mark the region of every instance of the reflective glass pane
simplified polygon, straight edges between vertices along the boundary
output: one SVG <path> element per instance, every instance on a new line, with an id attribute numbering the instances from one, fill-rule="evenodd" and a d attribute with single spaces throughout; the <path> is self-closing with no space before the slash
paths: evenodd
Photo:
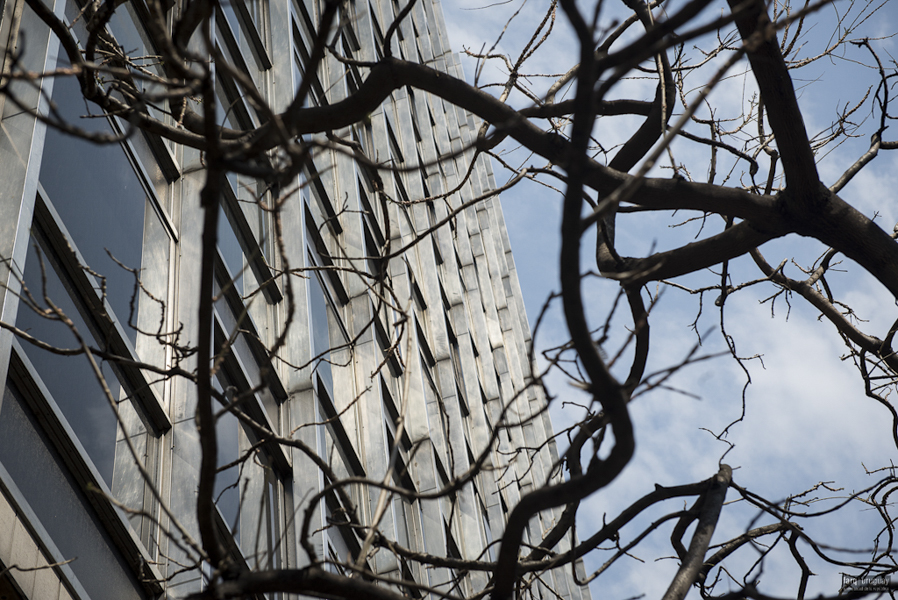
<path id="1" fill-rule="evenodd" d="M 240 466 L 235 465 L 217 473 L 215 482 L 214 495 L 218 507 L 226 523 L 234 534 L 235 539 L 239 539 L 239 516 L 240 494 L 239 488 Z M 239 431 L 240 425 L 235 415 L 231 413 L 225 413 L 216 420 L 217 454 L 217 464 L 219 469 L 236 461 L 240 456 L 239 439 Z M 215 385 L 217 390 L 222 391 L 220 386 L 216 380 Z M 216 410 L 220 409 L 220 405 L 216 405 Z"/>
<path id="2" fill-rule="evenodd" d="M 110 256 L 132 269 L 141 269 L 145 212 L 156 217 L 152 211 L 146 211 L 147 196 L 145 190 L 120 144 L 95 145 L 83 140 L 50 129 L 47 134 L 39 179 L 49 195 L 49 199 L 89 267 L 106 278 L 107 297 L 115 313 L 133 343 L 137 334 L 127 323 L 136 321 L 136 315 L 131 315 L 131 299 L 135 292 L 134 276 L 117 264 Z M 94 132 L 112 132 L 106 117 L 81 118 L 87 111 L 76 80 L 69 78 L 56 78 L 54 85 L 53 100 L 66 120 L 83 129 Z"/>
<path id="3" fill-rule="evenodd" d="M 111 488 L 115 453 L 117 424 L 114 414 L 90 365 L 84 356 L 64 356 L 40 349 L 28 343 L 22 343 L 23 348 L 74 432 L 103 478 Z M 45 254 L 39 255 L 31 244 L 25 266 L 25 284 L 42 307 L 46 308 L 43 298 L 44 294 L 72 321 L 75 327 L 88 343 L 93 344 L 89 329 Z M 59 348 L 78 348 L 77 340 L 69 328 L 61 322 L 42 318 L 22 302 L 19 308 L 16 325 L 38 339 Z M 100 363 L 108 386 L 116 400 L 120 398 L 121 386 L 107 363 Z M 41 261 L 45 265 L 45 289 L 42 284 Z"/>
<path id="4" fill-rule="evenodd" d="M 62 459 L 45 434 L 16 388 L 8 380 L 0 409 L 0 460 L 30 507 L 61 553 L 63 559 L 73 559 L 70 566 L 92 600 L 126 600 L 146 597 L 131 571 L 105 532 L 104 528 L 78 484 L 70 474 Z"/>
<path id="5" fill-rule="evenodd" d="M 280 549 L 281 539 L 279 530 L 280 516 L 278 494 L 279 487 L 278 482 L 273 472 L 270 468 L 265 468 L 266 481 L 265 492 L 266 517 L 268 524 L 268 557 L 270 561 L 269 568 L 277 568 L 280 564 Z"/>
<path id="6" fill-rule="evenodd" d="M 329 334 L 328 305 L 322 284 L 317 274 L 311 272 L 308 278 L 309 288 L 310 308 L 309 312 L 310 316 L 312 333 L 312 350 L 313 356 L 321 356 L 317 369 L 330 393 L 333 394 L 333 381 L 331 371 L 331 366 L 327 361 L 330 357 L 329 350 L 331 346 Z"/>
<path id="7" fill-rule="evenodd" d="M 130 3 L 125 3 L 114 12 L 109 22 L 109 26 L 118 43 L 133 62 L 135 66 L 160 76 L 164 76 L 161 66 L 161 59 L 152 48 L 152 44 L 142 27 L 139 27 L 140 18 L 135 9 Z M 162 91 L 162 86 L 145 80 L 135 79 L 134 84 L 151 93 L 157 93 Z"/>
<path id="8" fill-rule="evenodd" d="M 234 286 L 239 295 L 243 295 L 243 282 L 244 254 L 238 238 L 228 219 L 224 210 L 219 207 L 218 234 L 218 246 L 227 267 L 231 275 Z"/>
<path id="9" fill-rule="evenodd" d="M 226 0 L 219 3 L 220 6 L 235 39 L 239 44 L 243 35 L 240 19 L 234 6 L 234 2 L 241 0 Z"/>
<path id="10" fill-rule="evenodd" d="M 133 4 L 128 2 L 117 7 L 109 22 L 109 28 L 124 52 L 130 59 L 134 69 L 165 78 L 165 74 L 161 67 L 161 58 L 156 52 L 144 28 L 140 25 L 141 20 Z M 170 210 L 167 185 L 167 181 L 147 145 L 139 135 L 135 135 L 131 139 L 156 189 L 157 197 L 166 209 Z M 164 86 L 146 79 L 135 77 L 132 82 L 146 94 L 144 98 L 150 116 L 163 122 L 173 125 L 173 119 L 165 114 L 166 102 L 160 98 L 167 92 Z M 169 140 L 164 141 L 173 152 L 176 145 Z"/>

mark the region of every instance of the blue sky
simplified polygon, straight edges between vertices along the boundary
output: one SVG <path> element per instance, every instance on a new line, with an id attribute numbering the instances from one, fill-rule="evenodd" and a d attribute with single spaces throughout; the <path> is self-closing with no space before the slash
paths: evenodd
<path id="1" fill-rule="evenodd" d="M 818 321 L 818 314 L 800 298 L 777 298 L 772 315 L 770 302 L 760 303 L 777 291 L 771 284 L 745 290 L 727 300 L 724 323 L 741 357 L 759 356 L 746 362 L 752 382 L 746 392 L 746 418 L 726 438 L 736 447 L 725 457 L 738 483 L 775 501 L 826 480 L 844 491 L 827 494 L 841 497 L 877 480 L 863 469 L 884 466 L 896 458 L 887 411 L 864 396 L 861 379 L 851 361 L 841 359 L 846 349 L 830 323 Z M 609 517 L 658 485 L 682 484 L 711 477 L 727 445 L 701 429 L 718 432 L 741 413 L 745 375 L 733 359 L 723 357 L 689 366 L 670 383 L 699 397 L 659 389 L 641 397 L 631 405 L 637 434 L 637 455 L 622 477 L 590 499 L 577 527 L 581 540 L 600 525 L 603 513 Z M 502 202 L 531 325 L 549 293 L 557 288 L 561 196 L 530 182 L 502 195 Z M 861 98 L 874 73 L 856 64 L 870 59 L 864 50 L 849 45 L 841 55 L 821 60 L 793 74 L 810 135 L 824 130 L 847 100 Z M 491 44 L 511 13 L 521 10 L 495 51 L 516 55 L 545 10 L 546 2 L 483 2 L 465 0 L 443 4 L 454 51 Z M 633 553 L 641 560 L 625 559 L 591 584 L 594 597 L 622 600 L 644 592 L 649 598 L 662 596 L 677 566 L 669 546 L 669 527 L 654 534 Z M 690 327 L 698 312 L 698 296 L 667 288 L 653 311 L 651 371 L 677 363 L 698 339 Z M 898 315 L 893 297 L 845 258 L 844 272 L 828 276 L 835 294 L 858 312 L 862 330 L 882 338 Z M 878 213 L 883 228 L 890 232 L 898 217 L 893 195 L 898 186 L 898 155 L 884 152 L 839 194 L 869 216 Z M 620 218 L 617 233 L 625 253 L 636 256 L 684 243 L 700 232 L 697 222 L 671 229 L 672 215 Z M 871 511 L 850 508 L 837 517 L 809 524 L 809 533 L 836 545 L 865 549 L 882 524 Z M 553 37 L 532 59 L 531 73 L 563 72 L 575 63 L 576 48 L 560 8 Z M 869 121 L 861 136 L 829 150 L 819 167 L 824 182 L 829 184 L 866 150 L 871 129 L 869 103 L 852 117 L 857 122 Z M 709 98 L 720 115 L 737 112 L 753 97 L 754 83 L 738 65 Z M 792 236 L 761 248 L 772 265 L 794 256 L 800 265 L 808 265 L 825 250 L 819 243 Z M 813 56 L 829 45 L 837 14 L 845 14 L 849 4 L 842 2 L 818 14 L 818 24 L 804 28 L 801 55 Z M 702 333 L 703 355 L 726 350 L 713 294 L 705 294 L 697 330 Z M 798 573 L 788 560 L 777 559 L 765 563 L 761 589 L 775 595 L 795 594 Z M 564 402 L 583 400 L 581 394 L 557 377 L 550 377 L 555 430 L 577 421 L 577 410 Z M 757 513 L 737 503 L 726 507 L 714 540 L 718 543 L 745 530 Z M 898 5 L 891 4 L 864 23 L 851 38 L 884 36 L 898 31 Z M 585 286 L 593 324 L 599 326 L 616 292 L 615 285 L 590 279 Z M 696 180 L 707 180 L 708 151 L 680 142 L 674 145 L 674 154 Z M 814 573 L 807 594 L 836 593 L 840 581 L 839 568 L 808 557 Z M 567 336 L 559 311 L 551 312 L 536 339 L 538 349 L 554 346 Z M 605 119 L 595 133 L 603 144 L 620 143 L 638 120 Z M 652 98 L 653 83 L 632 79 L 615 90 L 616 97 Z M 762 276 L 748 258 L 739 259 L 731 266 L 738 282 Z M 706 273 L 677 280 L 685 286 L 712 285 L 719 277 Z M 510 163 L 543 165 L 510 146 L 504 148 Z M 611 553 L 595 551 L 586 558 L 587 573 L 597 569 Z M 613 353 L 628 323 L 618 319 L 608 350 Z M 502 80 L 498 62 L 484 69 L 481 81 Z M 894 40 L 881 40 L 877 46 L 886 61 L 895 50 Z M 731 563 L 734 571 L 757 558 L 749 551 Z M 681 507 L 672 503 L 650 514 L 644 523 Z M 584 266 L 593 267 L 591 240 L 584 241 Z M 462 58 L 469 81 L 477 66 L 473 59 Z M 729 185 L 738 185 L 742 166 L 730 174 Z M 785 273 L 797 279 L 801 271 L 789 262 Z M 546 82 L 533 79 L 534 89 L 546 89 Z M 494 165 L 500 185 L 506 180 L 498 165 Z M 722 160 L 717 182 L 728 173 Z M 697 88 L 703 76 L 694 75 L 691 87 Z M 656 176 L 670 176 L 671 170 L 655 170 Z M 608 9 L 617 10 L 617 3 L 605 2 Z M 709 9 L 708 18 L 721 14 Z M 706 227 L 720 227 L 710 219 Z"/>

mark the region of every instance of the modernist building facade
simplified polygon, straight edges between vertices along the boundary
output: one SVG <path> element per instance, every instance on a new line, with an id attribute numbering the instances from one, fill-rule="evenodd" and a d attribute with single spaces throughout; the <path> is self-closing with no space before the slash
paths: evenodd
<path id="1" fill-rule="evenodd" d="M 376 162 L 401 168 L 381 171 L 380 181 L 339 150 L 318 149 L 278 214 L 284 245 L 277 248 L 271 204 L 291 192 L 230 175 L 221 201 L 213 333 L 220 354 L 214 384 L 220 398 L 242 397 L 243 413 L 272 431 L 318 451 L 336 477 L 383 479 L 392 465 L 394 484 L 421 493 L 434 492 L 470 468 L 503 413 L 515 425 L 502 430 L 483 470 L 457 493 L 430 500 L 390 495 L 357 484 L 345 488 L 361 524 L 377 521 L 384 536 L 415 552 L 487 561 L 496 556 L 507 513 L 529 489 L 543 484 L 559 466 L 543 394 L 529 383 L 529 330 L 501 208 L 490 164 L 468 148 L 478 125 L 471 116 L 433 97 L 407 89 L 396 92 L 367 121 L 338 134 L 359 143 Z M 46 344 L 43 348 L 4 328 L 0 336 L 0 571 L 0 594 L 8 598 L 77 599 L 182 597 L 201 589 L 206 575 L 188 539 L 197 537 L 196 502 L 200 452 L 195 413 L 196 384 L 173 369 L 194 370 L 202 221 L 203 155 L 139 131 L 122 142 L 95 145 L 55 131 L 0 95 L 0 312 L 3 322 Z M 329 477 L 299 448 L 260 439 L 230 412 L 217 418 L 218 456 L 215 520 L 234 562 L 255 568 L 302 567 L 309 559 L 301 540 L 306 530 L 314 552 L 338 572 L 364 541 L 347 523 L 344 497 L 325 491 Z M 287 107 L 304 76 L 319 9 L 315 0 L 244 0 L 223 4 L 213 27 L 216 45 L 277 111 Z M 394 51 L 460 77 L 460 65 L 448 46 L 440 5 L 419 1 L 393 38 Z M 22 0 L 4 2 L 0 34 L 23 68 L 45 72 L 60 65 L 58 44 Z M 120 134 L 127 126 L 106 117 L 89 119 L 75 80 L 59 77 L 16 86 L 19 101 L 48 115 L 51 97 L 61 116 L 97 136 Z M 348 57 L 375 61 L 398 5 L 389 1 L 350 0 L 337 44 Z M 368 555 L 364 568 L 462 597 L 485 586 L 486 574 L 425 567 L 380 547 Z M 359 86 L 360 72 L 328 57 L 311 84 L 309 103 L 335 102 Z M 108 27 L 122 46 L 152 57 L 142 26 L 142 0 L 122 5 Z M 224 126 L 240 129 L 259 124 L 255 109 L 223 74 L 215 85 Z M 531 597 L 586 598 L 567 567 L 527 580 Z M 55 0 L 54 12 L 78 30 L 79 0 Z M 525 541 L 537 542 L 559 514 L 546 512 L 532 522 Z M 384 263 L 384 247 L 401 248 L 441 223 L 430 237 Z M 83 345 L 127 359 L 112 361 L 66 353 Z M 382 269 L 396 294 L 388 297 L 371 280 Z M 411 597 L 427 597 L 425 588 L 402 588 Z M 48 301 L 73 322 L 61 324 Z M 485 198 L 448 218 L 463 202 Z M 276 356 L 265 349 L 285 338 Z M 414 202 L 457 190 L 439 201 Z"/>

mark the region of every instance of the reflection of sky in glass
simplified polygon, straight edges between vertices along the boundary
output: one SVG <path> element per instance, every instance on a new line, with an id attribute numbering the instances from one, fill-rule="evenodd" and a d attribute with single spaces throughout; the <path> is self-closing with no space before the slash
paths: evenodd
<path id="1" fill-rule="evenodd" d="M 242 36 L 242 32 L 238 15 L 233 3 L 240 0 L 222 0 L 219 4 L 233 34 L 238 46 Z"/>
<path id="2" fill-rule="evenodd" d="M 243 260 L 244 254 L 236 234 L 231 226 L 223 209 L 219 207 L 218 233 L 218 246 L 227 267 L 234 281 L 235 290 L 242 295 L 243 291 L 242 280 L 242 276 L 244 264 Z"/>
<path id="3" fill-rule="evenodd" d="M 130 568 L 117 551 L 92 507 L 51 443 L 14 386 L 9 386 L 4 390 L 0 412 L 0 460 L 31 509 L 65 559 L 75 559 L 69 564 L 91 599 L 98 600 L 136 600 L 145 597 Z M 0 537 L 12 534 L 1 530 Z"/>
<path id="4" fill-rule="evenodd" d="M 329 358 L 330 342 L 328 324 L 328 307 L 319 277 L 316 273 L 309 273 L 310 316 L 312 333 L 312 350 L 313 356 L 321 355 L 321 361 L 316 368 L 330 391 L 333 392 L 333 385 L 330 364 L 326 362 Z"/>
<path id="5" fill-rule="evenodd" d="M 111 487 L 115 451 L 116 419 L 86 358 L 60 356 L 23 342 L 22 346 L 71 427 L 105 481 Z M 42 341 L 63 348 L 78 347 L 75 337 L 64 324 L 41 318 L 22 303 L 19 309 L 16 325 Z M 42 255 L 46 273 L 46 294 L 73 322 L 76 328 L 88 343 L 93 343 L 88 328 L 46 257 Z M 31 293 L 43 304 L 39 256 L 31 245 L 25 265 L 25 282 Z M 118 401 L 121 388 L 110 367 L 104 364 L 103 369 L 107 384 Z"/>
<path id="6" fill-rule="evenodd" d="M 120 10 L 115 11 L 109 21 L 109 27 L 115 36 L 117 42 L 134 62 L 142 68 L 146 69 L 159 76 L 164 76 L 159 67 L 160 60 L 141 30 L 134 25 L 139 19 L 131 3 L 125 3 Z M 134 84 L 153 93 L 161 92 L 161 86 L 152 84 L 135 78 Z M 160 117 L 159 113 L 150 108 L 154 116 Z"/>
<path id="7" fill-rule="evenodd" d="M 97 145 L 60 133 L 50 128 L 47 134 L 41 166 L 40 180 L 73 240 L 90 268 L 106 277 L 107 297 L 115 313 L 133 343 L 136 339 L 136 332 L 128 326 L 131 299 L 135 289 L 134 277 L 108 257 L 107 248 L 118 261 L 132 268 L 140 268 L 145 213 L 147 200 L 145 191 L 119 144 Z M 105 118 L 80 119 L 86 112 L 76 81 L 72 78 L 56 78 L 53 99 L 66 120 L 85 130 L 110 132 L 110 128 Z"/>
<path id="8" fill-rule="evenodd" d="M 214 493 L 219 510 L 227 525 L 232 528 L 235 539 L 239 539 L 239 531 L 238 522 L 240 493 L 237 486 L 239 475 L 239 466 L 235 466 L 216 474 Z M 236 460 L 239 456 L 239 447 L 238 430 L 240 426 L 236 416 L 230 413 L 225 413 L 216 422 L 217 452 L 217 464 L 219 468 Z M 221 391 L 220 385 L 215 380 L 215 386 L 217 390 Z M 221 405 L 217 403 L 216 411 L 220 409 Z"/>

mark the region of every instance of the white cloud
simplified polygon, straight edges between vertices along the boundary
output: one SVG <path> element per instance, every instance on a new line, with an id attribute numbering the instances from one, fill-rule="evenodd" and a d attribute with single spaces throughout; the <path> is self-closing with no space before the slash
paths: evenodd
<path id="1" fill-rule="evenodd" d="M 775 318 L 759 301 L 777 290 L 767 284 L 741 291 L 727 301 L 725 325 L 741 356 L 764 355 L 748 364 L 753 384 L 748 388 L 745 420 L 733 426 L 727 439 L 736 446 L 724 460 L 736 468 L 734 480 L 774 501 L 832 479 L 845 488 L 840 496 L 873 483 L 862 467 L 877 468 L 895 458 L 888 412 L 866 396 L 852 361 L 839 359 L 847 351 L 830 323 L 817 321 L 818 312 L 795 296 L 790 313 L 783 296 L 777 300 Z M 718 432 L 741 414 L 744 374 L 731 358 L 724 357 L 686 367 L 669 384 L 699 395 L 700 400 L 660 389 L 637 399 L 632 406 L 638 452 L 622 476 L 585 503 L 577 530 L 582 540 L 654 486 L 700 481 L 714 474 L 727 445 L 700 428 Z M 558 235 L 560 196 L 530 183 L 503 195 L 503 205 L 531 325 L 548 293 L 558 288 Z M 648 537 L 634 552 L 644 563 L 626 557 L 592 584 L 594 597 L 623 600 L 639 593 L 660 598 L 677 567 L 671 551 L 669 523 Z M 652 348 L 650 372 L 678 363 L 697 339 L 689 327 L 698 312 L 698 296 L 669 290 L 652 313 Z M 834 292 L 868 322 L 858 324 L 864 331 L 883 338 L 896 317 L 894 301 L 878 284 L 846 260 L 850 274 L 831 273 L 828 278 Z M 840 194 L 865 214 L 882 213 L 881 224 L 888 232 L 898 219 L 898 208 L 890 200 L 898 186 L 898 156 L 884 152 Z M 491 44 L 519 2 L 476 11 L 460 10 L 479 5 L 468 1 L 443 5 L 455 49 Z M 652 218 L 642 216 L 622 218 L 618 233 L 624 252 L 635 256 L 690 241 L 698 226 L 668 230 L 668 214 Z M 858 89 L 855 80 L 840 79 L 830 62 L 799 74 L 804 80 L 827 76 L 812 88 L 800 90 L 809 132 L 817 132 L 829 124 L 843 89 Z M 850 508 L 837 517 L 804 524 L 810 536 L 856 548 L 869 543 L 880 522 L 873 512 Z M 744 113 L 757 87 L 752 77 L 738 76 L 741 65 L 716 88 L 710 99 L 720 117 Z M 762 590 L 788 596 L 796 591 L 797 573 L 785 543 L 781 541 L 763 568 Z M 576 60 L 561 10 L 554 43 L 535 54 L 529 72 L 563 72 Z M 826 248 L 816 242 L 792 236 L 763 246 L 771 265 L 794 256 L 803 267 L 812 264 Z M 551 412 L 556 431 L 575 423 L 582 411 L 563 402 L 584 402 L 585 395 L 554 375 L 548 382 L 558 398 Z M 703 354 L 725 351 L 713 292 L 705 295 L 698 329 L 704 336 Z M 820 165 L 822 179 L 830 184 L 867 148 L 868 139 L 858 139 L 833 151 Z M 741 503 L 725 507 L 714 541 L 721 541 L 756 525 L 757 510 Z M 497 49 L 512 55 L 523 47 L 544 4 L 530 2 Z M 707 177 L 708 148 L 678 140 L 673 151 L 697 180 Z M 808 595 L 837 592 L 839 568 L 821 562 L 802 546 L 815 574 Z M 600 324 L 614 297 L 614 288 L 591 283 L 587 286 L 593 327 Z M 558 344 L 568 336 L 558 309 L 548 316 L 536 340 L 540 349 Z M 637 121 L 602 119 L 596 134 L 609 147 L 627 138 Z M 622 544 L 655 519 L 684 506 L 681 500 L 656 508 L 623 532 Z M 730 265 L 735 284 L 761 275 L 749 259 L 740 259 Z M 875 35 L 894 32 L 896 8 L 890 5 L 871 25 Z M 650 97 L 654 85 L 627 80 L 614 93 Z M 615 336 L 606 348 L 612 353 L 626 333 L 627 315 L 614 322 Z M 611 554 L 597 550 L 586 557 L 587 572 L 598 568 Z M 689 284 L 714 285 L 720 276 L 705 272 L 685 279 Z M 748 549 L 728 562 L 747 569 L 758 555 Z M 483 81 L 502 80 L 504 67 L 490 66 Z M 584 243 L 585 268 L 592 267 L 590 242 Z M 721 158 L 717 182 L 727 175 L 728 159 Z M 758 132 L 753 122 L 741 132 L 742 140 Z M 823 42 L 823 27 L 811 33 L 813 43 Z M 538 162 L 518 153 L 511 157 L 521 163 Z M 466 76 L 473 76 L 473 61 L 465 59 Z M 740 167 L 727 184 L 739 186 Z M 790 263 L 786 273 L 798 278 L 799 270 Z M 627 364 L 621 364 L 614 372 L 625 373 Z M 719 220 L 705 224 L 719 229 Z M 827 503 L 812 504 L 814 511 Z"/>

